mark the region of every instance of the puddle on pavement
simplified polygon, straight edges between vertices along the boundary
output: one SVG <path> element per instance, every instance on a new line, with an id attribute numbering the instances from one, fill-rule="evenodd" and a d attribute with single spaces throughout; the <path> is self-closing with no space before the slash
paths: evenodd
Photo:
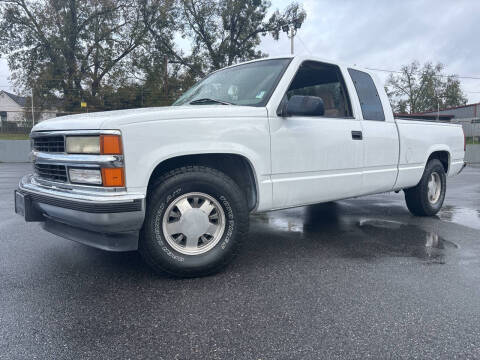
<path id="1" fill-rule="evenodd" d="M 458 245 L 441 237 L 437 234 L 433 232 L 425 231 L 415 226 L 394 221 L 374 219 L 362 219 L 358 224 L 359 228 L 367 235 L 367 239 L 360 240 L 356 250 L 364 257 L 390 256 L 405 257 L 416 257 L 422 259 L 429 260 L 433 263 L 444 263 L 445 257 L 449 252 L 458 248 Z"/>
<path id="2" fill-rule="evenodd" d="M 278 230 L 300 233 L 315 233 L 319 231 L 324 231 L 328 229 L 335 228 L 339 231 L 344 227 L 339 225 L 343 218 L 338 211 L 338 204 L 334 203 L 325 203 L 299 208 L 295 208 L 253 215 L 255 220 L 268 225 Z"/>
<path id="3" fill-rule="evenodd" d="M 303 232 L 303 223 L 301 222 L 286 218 L 282 217 L 271 217 L 269 218 L 268 218 L 267 222 L 274 227 L 285 231 L 294 232 Z"/>
<path id="4" fill-rule="evenodd" d="M 480 229 L 480 210 L 465 208 L 456 207 L 445 205 L 438 214 L 438 216 L 441 220 L 455 223 L 476 229 Z"/>
<path id="5" fill-rule="evenodd" d="M 302 209 L 293 209 L 255 215 L 254 218 L 257 222 L 265 224 L 275 230 L 292 234 L 291 239 L 296 240 L 306 240 L 310 242 L 339 252 L 341 257 L 369 259 L 385 257 L 415 257 L 432 264 L 445 263 L 445 257 L 457 249 L 458 245 L 441 237 L 437 233 L 425 231 L 416 226 L 396 221 L 371 218 L 364 218 L 348 213 L 344 207 L 335 203 L 329 203 L 306 207 Z"/>

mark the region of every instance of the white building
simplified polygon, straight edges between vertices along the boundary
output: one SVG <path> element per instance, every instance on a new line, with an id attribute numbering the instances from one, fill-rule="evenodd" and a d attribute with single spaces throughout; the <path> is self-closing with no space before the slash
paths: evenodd
<path id="1" fill-rule="evenodd" d="M 31 120 L 31 103 L 27 103 L 27 97 L 18 96 L 2 90 L 0 92 L 0 127 L 4 128 L 8 125 L 10 128 L 13 124 L 14 127 L 27 127 L 26 115 L 28 114 Z M 56 109 L 52 110 L 44 110 L 39 114 L 35 112 L 35 123 L 42 121 L 49 118 L 56 117 L 57 113 Z"/>
<path id="2" fill-rule="evenodd" d="M 443 109 L 438 112 L 436 111 L 418 113 L 415 115 L 438 116 L 445 116 L 451 118 L 450 122 L 455 123 L 462 124 L 466 137 L 472 137 L 476 138 L 480 137 L 480 102 L 471 104 Z"/>

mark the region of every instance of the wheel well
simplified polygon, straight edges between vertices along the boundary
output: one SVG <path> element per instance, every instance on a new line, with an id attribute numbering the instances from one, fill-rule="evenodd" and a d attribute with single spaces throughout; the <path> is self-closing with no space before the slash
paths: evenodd
<path id="1" fill-rule="evenodd" d="M 208 154 L 200 154 L 180 156 L 168 159 L 157 165 L 149 179 L 148 191 L 155 180 L 167 172 L 183 166 L 206 166 L 221 171 L 234 180 L 245 194 L 248 204 L 249 210 L 253 210 L 256 206 L 258 197 L 255 177 L 252 166 L 248 160 L 243 156 L 235 154 L 219 154 L 212 153 Z"/>
<path id="2" fill-rule="evenodd" d="M 433 152 L 429 157 L 427 161 L 427 163 L 432 159 L 438 159 L 442 164 L 446 173 L 448 173 L 449 163 L 449 152 L 447 151 L 435 151 L 437 152 Z"/>

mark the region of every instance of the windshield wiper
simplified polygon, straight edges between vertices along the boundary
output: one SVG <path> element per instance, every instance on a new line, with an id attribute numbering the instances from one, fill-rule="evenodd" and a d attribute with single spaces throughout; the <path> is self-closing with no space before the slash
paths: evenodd
<path id="1" fill-rule="evenodd" d="M 199 98 L 201 99 L 197 99 L 190 102 L 189 104 L 193 105 L 198 104 L 216 103 L 226 105 L 233 105 L 233 104 L 228 102 L 214 99 L 210 98 Z"/>

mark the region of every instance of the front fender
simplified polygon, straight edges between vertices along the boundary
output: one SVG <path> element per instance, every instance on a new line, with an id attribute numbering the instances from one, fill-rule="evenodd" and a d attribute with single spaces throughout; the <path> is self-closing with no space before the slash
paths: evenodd
<path id="1" fill-rule="evenodd" d="M 215 119 L 200 119 L 163 121 L 135 124 L 122 130 L 125 146 L 125 168 L 127 189 L 146 194 L 150 177 L 157 166 L 164 161 L 178 156 L 205 154 L 228 154 L 239 155 L 247 159 L 252 166 L 258 185 L 258 192 L 267 203 L 271 202 L 270 159 L 270 137 L 267 117 L 242 117 L 241 118 Z"/>

